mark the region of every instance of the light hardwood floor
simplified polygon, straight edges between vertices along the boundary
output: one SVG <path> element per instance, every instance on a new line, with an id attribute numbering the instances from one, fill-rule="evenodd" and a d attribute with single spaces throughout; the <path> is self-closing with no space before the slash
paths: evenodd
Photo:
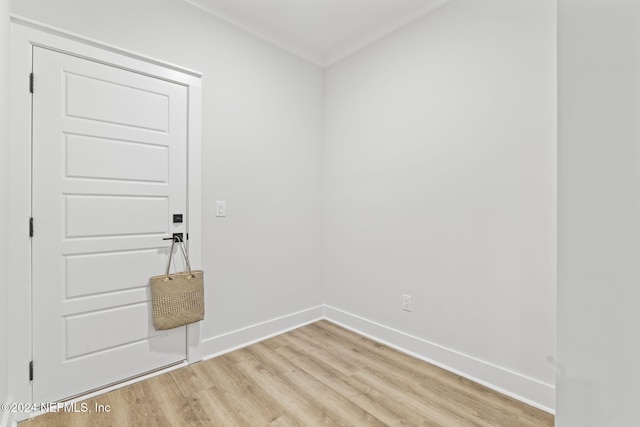
<path id="1" fill-rule="evenodd" d="M 49 413 L 21 423 L 18 427 L 63 426 L 303 426 L 330 425 L 359 426 L 407 425 L 426 426 L 553 426 L 554 417 L 461 377 L 370 340 L 327 321 L 315 323 L 219 357 L 182 368 L 85 401 L 89 409 L 95 410 L 95 405 L 111 405 L 110 413 Z"/>

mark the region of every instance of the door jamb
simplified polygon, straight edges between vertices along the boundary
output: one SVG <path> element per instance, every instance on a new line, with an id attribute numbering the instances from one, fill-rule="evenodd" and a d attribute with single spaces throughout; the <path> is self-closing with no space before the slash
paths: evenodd
<path id="1" fill-rule="evenodd" d="M 10 184 L 9 231 L 8 237 L 10 242 L 8 286 L 9 298 L 9 337 L 8 341 L 9 387 L 9 398 L 15 402 L 32 402 L 32 384 L 29 380 L 28 366 L 32 358 L 31 251 L 31 240 L 29 236 L 29 220 L 31 216 L 32 178 L 31 164 L 32 98 L 29 89 L 29 75 L 32 69 L 32 46 L 40 46 L 181 84 L 188 88 L 187 175 L 187 206 L 190 260 L 195 269 L 202 268 L 201 100 L 201 73 L 141 55 L 13 15 L 11 21 L 10 94 Z M 193 363 L 202 359 L 200 347 L 201 338 L 200 323 L 187 326 L 187 363 Z M 26 419 L 30 414 L 18 414 L 17 420 Z M 35 223 L 35 235 L 37 239 L 37 217 Z M 35 76 L 35 89 L 37 92 L 37 76 Z"/>

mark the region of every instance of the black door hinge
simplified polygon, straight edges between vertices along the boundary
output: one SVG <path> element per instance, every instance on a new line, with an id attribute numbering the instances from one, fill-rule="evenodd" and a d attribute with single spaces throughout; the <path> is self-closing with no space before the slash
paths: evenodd
<path id="1" fill-rule="evenodd" d="M 29 220 L 29 237 L 33 237 L 34 235 L 34 219 L 31 217 Z"/>
<path id="2" fill-rule="evenodd" d="M 29 366 L 29 381 L 33 381 L 34 377 L 34 366 L 33 361 L 30 361 Z"/>
<path id="3" fill-rule="evenodd" d="M 34 74 L 32 73 L 30 73 L 29 79 L 29 83 L 30 93 L 34 94 Z"/>

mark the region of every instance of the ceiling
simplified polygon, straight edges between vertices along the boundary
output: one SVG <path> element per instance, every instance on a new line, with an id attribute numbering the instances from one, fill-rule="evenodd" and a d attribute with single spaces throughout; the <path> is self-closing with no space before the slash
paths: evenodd
<path id="1" fill-rule="evenodd" d="M 229 22 L 305 59 L 322 66 L 327 66 L 344 58 L 361 48 L 390 33 L 450 0 L 183 0 L 219 18 Z"/>

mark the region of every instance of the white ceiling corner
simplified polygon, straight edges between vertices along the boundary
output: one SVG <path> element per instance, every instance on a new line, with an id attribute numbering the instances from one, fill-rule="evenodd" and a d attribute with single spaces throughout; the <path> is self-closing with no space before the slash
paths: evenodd
<path id="1" fill-rule="evenodd" d="M 313 63 L 322 66 L 328 66 L 350 55 L 440 6 L 450 0 L 257 0 L 182 0 Z"/>
<path id="2" fill-rule="evenodd" d="M 417 1 L 406 7 L 394 14 L 382 19 L 372 26 L 366 29 L 352 38 L 339 45 L 335 46 L 326 52 L 324 56 L 325 60 L 324 66 L 328 66 L 345 58 L 372 43 L 390 34 L 426 14 L 434 10 L 450 0 L 426 0 L 424 1 Z"/>
<path id="3" fill-rule="evenodd" d="M 302 58 L 318 65 L 321 65 L 323 61 L 322 55 L 318 52 L 314 52 L 306 46 L 297 41 L 290 39 L 280 32 L 278 28 L 271 28 L 267 25 L 259 18 L 241 11 L 231 6 L 227 2 L 220 0 L 182 0 L 187 3 L 191 4 L 227 22 L 236 26 Z"/>

